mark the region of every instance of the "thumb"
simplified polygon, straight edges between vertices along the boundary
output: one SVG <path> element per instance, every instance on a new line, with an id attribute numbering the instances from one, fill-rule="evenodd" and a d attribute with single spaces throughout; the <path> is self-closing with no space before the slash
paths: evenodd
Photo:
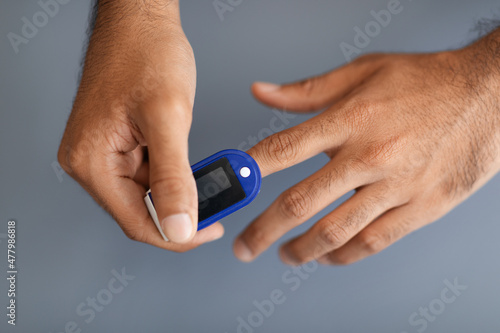
<path id="1" fill-rule="evenodd" d="M 338 69 L 321 75 L 312 77 L 298 82 L 288 84 L 280 85 L 264 82 L 255 82 L 252 86 L 252 92 L 257 99 L 268 106 L 288 111 L 303 112 L 319 111 L 339 101 L 363 82 L 366 78 L 374 73 L 379 67 L 380 63 L 378 55 L 369 55 L 357 59 L 357 60 Z"/>
<path id="2" fill-rule="evenodd" d="M 196 186 L 188 158 L 188 139 L 191 122 L 191 109 L 177 106 L 158 105 L 148 110 L 146 115 L 145 128 L 141 128 L 148 145 L 150 172 L 150 185 L 155 207 L 161 227 L 167 238 L 174 243 L 185 243 L 190 241 L 194 236 L 197 230 L 198 211 L 197 193 Z"/>

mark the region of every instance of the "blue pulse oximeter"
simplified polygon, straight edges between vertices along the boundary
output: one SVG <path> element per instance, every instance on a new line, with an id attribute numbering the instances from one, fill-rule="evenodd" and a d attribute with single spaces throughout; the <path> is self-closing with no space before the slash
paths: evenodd
<path id="1" fill-rule="evenodd" d="M 253 158 L 244 152 L 237 150 L 230 149 L 221 151 L 193 165 L 192 169 L 198 192 L 198 215 L 199 219 L 198 230 L 205 228 L 221 219 L 242 208 L 254 200 L 260 190 L 262 180 L 260 170 L 257 164 Z M 164 239 L 168 241 L 161 228 L 158 219 L 151 194 L 151 189 L 146 194 L 145 201 L 149 211 L 159 231 Z"/>

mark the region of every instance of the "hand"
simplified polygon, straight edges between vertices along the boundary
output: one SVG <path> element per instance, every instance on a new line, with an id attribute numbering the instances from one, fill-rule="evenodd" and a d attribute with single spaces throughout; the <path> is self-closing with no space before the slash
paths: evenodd
<path id="1" fill-rule="evenodd" d="M 220 238 L 223 234 L 223 228 L 219 223 L 197 233 L 197 190 L 188 159 L 188 135 L 190 130 L 196 83 L 196 69 L 192 49 L 181 28 L 177 1 L 171 1 L 167 7 L 151 1 L 148 5 L 126 1 L 107 1 L 100 3 L 95 28 L 90 40 L 81 82 L 58 154 L 60 165 L 73 177 L 115 218 L 127 236 L 132 239 L 175 251 L 187 251 L 205 242 Z M 150 217 L 143 199 L 150 186 L 159 218 L 163 223 L 163 230 L 171 242 L 165 242 Z"/>
<path id="2" fill-rule="evenodd" d="M 409 233 L 443 216 L 488 181 L 500 168 L 500 116 L 498 95 L 500 90 L 499 32 L 460 51 L 417 55 L 373 55 L 365 56 L 333 72 L 297 83 L 280 86 L 259 82 L 252 87 L 256 98 L 269 106 L 299 112 L 327 109 L 315 117 L 295 127 L 270 136 L 248 151 L 260 165 L 264 176 L 297 164 L 324 151 L 331 160 L 320 170 L 280 195 L 236 240 L 234 246 L 235 255 L 242 261 L 253 260 L 288 231 L 304 222 L 351 190 L 356 192 L 335 210 L 322 218 L 305 233 L 285 243 L 280 250 L 281 259 L 287 264 L 299 265 L 315 259 L 324 264 L 350 264 L 380 251 Z"/>

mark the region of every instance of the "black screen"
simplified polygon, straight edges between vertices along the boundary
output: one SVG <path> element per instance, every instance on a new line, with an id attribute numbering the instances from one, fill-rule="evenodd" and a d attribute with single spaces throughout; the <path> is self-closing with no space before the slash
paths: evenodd
<path id="1" fill-rule="evenodd" d="M 198 193 L 198 201 L 199 205 L 198 212 L 200 222 L 211 216 L 227 208 L 244 199 L 246 195 L 227 158 L 221 158 L 213 163 L 195 172 L 194 172 Z"/>

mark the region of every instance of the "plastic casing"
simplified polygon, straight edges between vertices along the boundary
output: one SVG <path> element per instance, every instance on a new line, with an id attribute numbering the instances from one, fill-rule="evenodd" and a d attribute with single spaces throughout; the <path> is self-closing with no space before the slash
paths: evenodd
<path id="1" fill-rule="evenodd" d="M 222 158 L 226 157 L 245 193 L 245 198 L 229 207 L 203 220 L 198 222 L 198 230 L 203 229 L 244 207 L 254 200 L 260 190 L 262 179 L 259 167 L 253 158 L 249 155 L 239 150 L 229 149 L 219 152 L 191 166 L 193 172 L 197 171 L 213 163 Z M 161 229 L 154 207 L 150 189 L 145 198 L 148 209 L 163 238 L 168 241 Z M 240 169 L 247 166 L 251 172 L 249 176 L 245 178 L 240 175 Z"/>
<path id="2" fill-rule="evenodd" d="M 228 149 L 219 152 L 197 163 L 192 166 L 192 171 L 195 172 L 216 161 L 222 158 L 227 158 L 246 195 L 244 199 L 227 208 L 226 209 L 215 214 L 198 223 L 198 230 L 203 229 L 229 215 L 244 207 L 254 200 L 260 191 L 262 179 L 260 170 L 254 159 L 249 155 L 241 151 L 232 149 Z M 251 171 L 250 175 L 246 178 L 243 178 L 240 174 L 240 169 L 247 166 Z"/>

